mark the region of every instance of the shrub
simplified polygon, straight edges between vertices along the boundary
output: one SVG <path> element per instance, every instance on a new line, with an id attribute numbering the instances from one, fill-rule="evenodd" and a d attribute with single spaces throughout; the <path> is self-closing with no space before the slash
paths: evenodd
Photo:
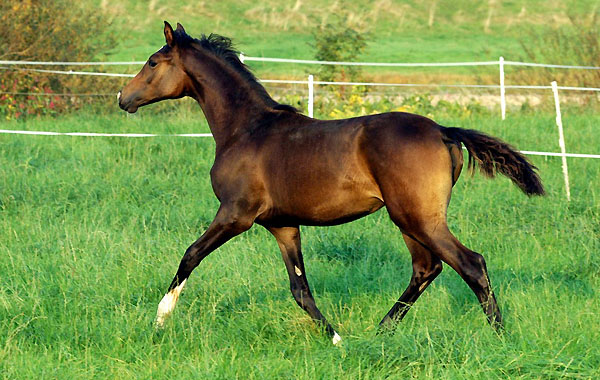
<path id="1" fill-rule="evenodd" d="M 339 20 L 317 29 L 313 36 L 315 40 L 313 47 L 315 50 L 315 59 L 321 61 L 355 61 L 363 53 L 367 46 L 365 35 L 360 33 Z M 321 65 L 317 72 L 317 79 L 323 81 L 346 81 L 357 82 L 361 80 L 362 76 L 362 70 L 360 66 Z M 335 93 L 344 98 L 347 93 L 345 86 L 330 87 Z M 349 93 L 366 92 L 366 88 L 362 86 L 359 88 L 353 88 Z"/>
<path id="2" fill-rule="evenodd" d="M 115 34 L 110 26 L 111 22 L 104 14 L 90 7 L 85 7 L 85 3 L 66 0 L 1 0 L 0 5 L 0 59 L 5 60 L 73 61 L 92 60 L 99 57 L 115 43 Z M 69 108 L 76 108 L 87 100 L 84 98 L 51 96 L 17 95 L 13 93 L 26 93 L 101 92 L 102 81 L 92 77 L 61 75 L 49 75 L 11 69 L 2 72 L 0 79 L 0 112 L 7 118 L 19 118 L 29 115 L 51 114 L 64 111 Z"/>

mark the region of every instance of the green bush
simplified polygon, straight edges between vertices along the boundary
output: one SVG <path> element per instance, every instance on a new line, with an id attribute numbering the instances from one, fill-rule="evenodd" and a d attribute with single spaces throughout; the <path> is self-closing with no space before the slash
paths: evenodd
<path id="1" fill-rule="evenodd" d="M 0 60 L 79 61 L 99 59 L 115 42 L 115 34 L 106 15 L 81 2 L 74 2 L 66 0 L 1 0 L 0 5 Z M 52 114 L 78 107 L 91 99 L 75 97 L 27 95 L 20 95 L 14 93 L 40 93 L 49 94 L 85 92 L 102 92 L 102 81 L 92 77 L 64 75 L 50 75 L 19 70 L 11 68 L 3 71 L 0 77 L 0 112 L 6 119 L 20 118 L 30 115 Z"/>
<path id="2" fill-rule="evenodd" d="M 348 26 L 342 21 L 338 20 L 317 29 L 313 36 L 315 40 L 313 47 L 315 50 L 315 59 L 321 61 L 342 61 L 347 62 L 356 61 L 359 56 L 364 52 L 367 46 L 365 35 Z M 321 65 L 317 72 L 317 79 L 321 81 L 346 81 L 357 82 L 362 79 L 362 70 L 360 66 Z M 344 99 L 348 93 L 344 86 L 330 86 L 328 87 Z M 363 86 L 355 86 L 349 94 L 360 92 L 365 93 L 367 89 Z"/>

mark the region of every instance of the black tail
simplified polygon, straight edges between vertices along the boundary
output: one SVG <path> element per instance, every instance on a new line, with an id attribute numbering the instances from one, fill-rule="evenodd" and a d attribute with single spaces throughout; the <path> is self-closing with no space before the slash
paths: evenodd
<path id="1" fill-rule="evenodd" d="M 477 165 L 484 174 L 490 177 L 494 177 L 498 172 L 510 178 L 522 191 L 528 195 L 543 195 L 545 192 L 539 176 L 536 172 L 537 168 L 530 163 L 525 156 L 506 143 L 498 139 L 474 130 L 455 128 L 443 128 L 442 131 L 448 138 L 458 143 L 464 144 L 469 154 L 469 158 L 468 167 L 471 169 Z"/>

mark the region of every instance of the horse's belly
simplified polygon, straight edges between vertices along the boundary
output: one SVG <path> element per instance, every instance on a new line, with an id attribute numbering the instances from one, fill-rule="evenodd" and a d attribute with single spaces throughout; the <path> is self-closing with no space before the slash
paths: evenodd
<path id="1" fill-rule="evenodd" d="M 279 202 L 274 202 L 271 208 L 257 220 L 263 222 L 282 225 L 289 224 L 314 225 L 334 225 L 348 222 L 370 214 L 381 208 L 385 204 L 377 194 L 360 194 L 345 192 L 332 192 L 325 191 L 312 194 L 308 192 L 301 192 Z"/>

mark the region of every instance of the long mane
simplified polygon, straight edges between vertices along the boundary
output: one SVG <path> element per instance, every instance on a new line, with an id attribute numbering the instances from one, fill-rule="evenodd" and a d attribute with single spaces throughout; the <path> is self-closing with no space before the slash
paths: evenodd
<path id="1" fill-rule="evenodd" d="M 220 59 L 242 76 L 270 107 L 279 110 L 284 110 L 292 112 L 299 112 L 296 108 L 290 105 L 281 104 L 272 99 L 266 90 L 247 66 L 239 60 L 239 56 L 240 52 L 235 48 L 230 38 L 212 33 L 208 35 L 202 34 L 200 39 L 196 39 L 184 33 L 178 33 L 178 43 L 187 45 L 198 50 L 208 51 Z"/>

